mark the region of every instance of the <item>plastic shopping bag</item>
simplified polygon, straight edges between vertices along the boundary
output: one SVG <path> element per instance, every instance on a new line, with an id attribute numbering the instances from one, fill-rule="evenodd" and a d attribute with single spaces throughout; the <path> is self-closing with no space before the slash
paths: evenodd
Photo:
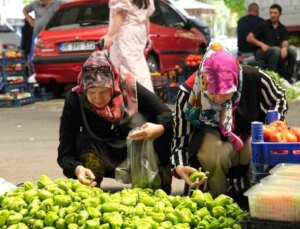
<path id="1" fill-rule="evenodd" d="M 142 140 L 138 141 L 127 138 L 127 157 L 121 165 L 116 168 L 115 172 L 115 176 L 116 180 L 120 181 L 126 184 L 131 183 L 133 188 L 151 188 L 155 189 L 159 188 L 161 184 L 161 180 L 159 174 L 159 169 L 158 165 L 159 161 L 154 149 L 153 141 L 146 140 Z"/>
<path id="2" fill-rule="evenodd" d="M 137 188 L 151 188 L 156 189 L 160 187 L 161 181 L 159 174 L 158 158 L 154 150 L 153 141 L 146 140 L 136 141 L 129 138 L 127 140 L 127 145 L 130 167 L 131 179 L 132 187 Z"/>

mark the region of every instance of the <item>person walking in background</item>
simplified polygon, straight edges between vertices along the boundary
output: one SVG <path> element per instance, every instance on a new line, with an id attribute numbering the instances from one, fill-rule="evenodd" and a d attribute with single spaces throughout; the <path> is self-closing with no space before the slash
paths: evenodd
<path id="1" fill-rule="evenodd" d="M 150 23 L 149 18 L 155 9 L 153 0 L 110 0 L 109 4 L 110 10 L 110 24 L 108 32 L 106 35 L 100 38 L 104 40 L 104 48 L 110 48 L 110 57 L 112 62 L 122 75 L 127 72 L 131 73 L 139 83 L 140 83 L 150 91 L 154 92 L 154 91 L 149 70 L 144 54 L 144 50 L 147 43 L 147 38 L 150 28 Z"/>
<path id="2" fill-rule="evenodd" d="M 26 61 L 26 72 L 28 76 L 31 72 L 30 66 L 29 63 L 29 57 L 31 49 L 31 43 L 32 39 L 33 29 L 30 25 L 26 19 L 24 19 L 24 25 L 22 28 L 21 35 L 21 49 L 23 50 Z"/>
<path id="3" fill-rule="evenodd" d="M 61 3 L 65 1 L 61 0 L 37 0 L 31 3 L 30 3 L 24 7 L 22 11 L 24 15 L 25 19 L 33 29 L 33 33 L 31 41 L 31 45 L 30 56 L 29 61 L 32 66 L 32 62 L 34 50 L 34 40 L 47 24 L 50 19 L 58 8 Z M 34 18 L 29 14 L 34 11 L 35 16 Z"/>
<path id="4" fill-rule="evenodd" d="M 238 48 L 239 53 L 240 52 L 255 52 L 258 47 L 248 42 L 247 42 L 246 38 L 249 33 L 258 23 L 264 20 L 263 18 L 259 17 L 259 7 L 257 3 L 250 3 L 248 7 L 248 14 L 242 17 L 238 20 L 237 27 Z"/>
<path id="5" fill-rule="evenodd" d="M 261 22 L 249 33 L 247 37 L 247 41 L 258 47 L 255 53 L 256 60 L 263 60 L 265 63 L 268 69 L 277 72 L 283 76 L 287 81 L 292 82 L 292 76 L 293 76 L 295 67 L 297 54 L 296 51 L 289 47 L 288 36 L 286 27 L 279 20 L 282 13 L 282 9 L 280 5 L 274 4 L 270 6 L 269 11 L 270 19 Z"/>

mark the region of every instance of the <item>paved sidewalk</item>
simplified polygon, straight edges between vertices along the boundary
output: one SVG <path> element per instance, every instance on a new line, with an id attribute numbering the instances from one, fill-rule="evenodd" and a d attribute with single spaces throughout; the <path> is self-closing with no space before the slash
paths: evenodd
<path id="1" fill-rule="evenodd" d="M 0 177 L 1 177 L 15 184 L 28 180 L 36 182 L 40 174 L 46 174 L 53 178 L 63 177 L 61 170 L 56 161 L 58 141 L 59 119 L 62 111 L 63 103 L 63 99 L 57 99 L 44 102 L 37 102 L 33 104 L 15 108 L 0 108 Z M 300 126 L 300 101 L 290 103 L 288 116 L 289 126 Z M 102 186 L 106 190 L 117 190 L 125 186 L 112 179 L 105 179 Z M 174 178 L 172 186 L 172 194 L 181 194 L 183 190 L 183 181 Z"/>

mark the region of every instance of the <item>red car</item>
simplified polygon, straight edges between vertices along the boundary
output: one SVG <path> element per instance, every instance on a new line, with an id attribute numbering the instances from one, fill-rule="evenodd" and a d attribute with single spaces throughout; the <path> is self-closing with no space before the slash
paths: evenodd
<path id="1" fill-rule="evenodd" d="M 109 18 L 109 13 L 108 0 L 74 0 L 63 4 L 51 19 L 46 27 L 40 34 L 37 39 L 35 48 L 34 65 L 37 82 L 42 85 L 51 85 L 75 83 L 83 62 L 87 59 L 91 52 L 97 49 L 95 44 L 101 36 L 107 33 Z M 151 30 L 149 36 L 151 46 L 145 47 L 145 55 L 151 72 L 158 71 L 163 72 L 180 64 L 181 60 L 189 54 L 194 54 L 204 50 L 207 45 L 205 38 L 198 30 L 194 28 L 192 23 L 183 17 L 179 11 L 167 0 L 154 0 L 156 9 L 151 18 Z"/>

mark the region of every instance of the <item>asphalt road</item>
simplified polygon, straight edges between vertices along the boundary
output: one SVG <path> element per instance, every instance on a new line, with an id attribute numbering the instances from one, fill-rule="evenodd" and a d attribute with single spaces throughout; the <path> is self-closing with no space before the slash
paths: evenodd
<path id="1" fill-rule="evenodd" d="M 15 184 L 18 184 L 28 180 L 34 182 L 36 182 L 41 174 L 46 174 L 53 179 L 63 177 L 62 171 L 56 162 L 58 141 L 59 120 L 62 110 L 64 99 L 56 99 L 43 102 L 39 102 L 15 108 L 0 108 L 0 177 Z M 296 101 L 289 104 L 290 108 L 288 114 L 289 126 L 300 126 L 299 111 L 300 113 L 300 101 Z M 105 179 L 102 184 L 102 189 L 114 191 L 125 187 L 129 187 L 117 182 L 112 179 Z M 172 185 L 172 194 L 182 194 L 184 184 L 182 181 L 174 178 Z"/>

